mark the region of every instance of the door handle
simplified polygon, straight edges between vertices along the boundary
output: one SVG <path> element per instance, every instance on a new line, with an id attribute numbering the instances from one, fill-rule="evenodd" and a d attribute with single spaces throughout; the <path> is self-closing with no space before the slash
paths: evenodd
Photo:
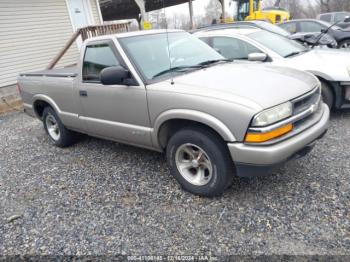
<path id="1" fill-rule="evenodd" d="M 79 93 L 79 95 L 83 97 L 87 97 L 88 95 L 86 90 L 80 90 Z"/>

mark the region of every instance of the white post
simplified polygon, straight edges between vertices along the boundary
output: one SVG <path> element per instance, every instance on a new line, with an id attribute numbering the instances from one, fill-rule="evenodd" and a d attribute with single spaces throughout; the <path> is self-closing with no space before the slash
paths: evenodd
<path id="1" fill-rule="evenodd" d="M 193 14 L 193 5 L 192 0 L 189 0 L 189 7 L 190 19 L 191 29 L 194 29 L 195 28 Z"/>
<path id="2" fill-rule="evenodd" d="M 222 10 L 221 21 L 219 22 L 224 23 L 225 23 L 226 19 L 226 11 L 225 4 L 225 0 L 220 0 L 222 8 Z"/>
<path id="3" fill-rule="evenodd" d="M 147 13 L 146 11 L 145 4 L 145 0 L 134 0 L 135 2 L 138 6 L 140 10 L 141 16 L 141 22 L 143 25 L 143 23 L 148 21 Z"/>

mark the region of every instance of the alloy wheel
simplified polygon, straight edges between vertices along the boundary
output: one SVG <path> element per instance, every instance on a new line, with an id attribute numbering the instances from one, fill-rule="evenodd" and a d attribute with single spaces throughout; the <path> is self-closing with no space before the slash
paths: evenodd
<path id="1" fill-rule="evenodd" d="M 60 138 L 60 131 L 57 120 L 56 119 L 53 115 L 49 114 L 48 114 L 45 120 L 46 125 L 48 132 L 50 136 L 53 140 L 58 141 Z"/>
<path id="2" fill-rule="evenodd" d="M 187 143 L 180 146 L 177 150 L 175 156 L 176 166 L 182 177 L 190 183 L 197 186 L 203 186 L 209 183 L 212 177 L 213 173 L 213 169 L 211 161 L 206 152 L 201 148 L 193 144 Z"/>

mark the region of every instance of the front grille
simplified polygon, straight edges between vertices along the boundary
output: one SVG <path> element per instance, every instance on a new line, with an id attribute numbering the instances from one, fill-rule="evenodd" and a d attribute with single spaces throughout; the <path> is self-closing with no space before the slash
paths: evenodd
<path id="1" fill-rule="evenodd" d="M 304 130 L 317 123 L 322 115 L 322 107 L 320 106 L 318 106 L 316 110 L 311 114 L 307 115 L 303 118 L 299 119 L 298 121 L 294 122 L 294 131 L 297 133 L 299 133 Z"/>
<path id="2" fill-rule="evenodd" d="M 321 89 L 318 87 L 311 91 L 311 92 L 296 99 L 295 99 L 292 101 L 293 105 L 293 115 L 296 115 L 310 108 L 311 106 L 316 105 L 316 106 L 320 104 L 319 102 L 321 99 Z M 314 109 L 317 110 L 317 108 Z"/>
<path id="3" fill-rule="evenodd" d="M 293 105 L 293 115 L 289 118 L 280 122 L 281 125 L 287 123 L 293 123 L 293 130 L 289 133 L 283 136 L 277 138 L 270 141 L 264 142 L 264 145 L 269 145 L 273 144 L 278 143 L 302 132 L 317 123 L 322 116 L 323 112 L 322 108 L 321 90 L 319 86 L 310 92 L 291 101 Z"/>
<path id="4" fill-rule="evenodd" d="M 321 105 L 321 88 L 317 87 L 311 92 L 293 100 L 293 116 L 300 115 L 302 116 L 294 122 L 294 132 L 300 132 L 314 124 L 318 117 L 314 117 L 320 113 Z M 306 115 L 305 112 L 309 112 Z"/>

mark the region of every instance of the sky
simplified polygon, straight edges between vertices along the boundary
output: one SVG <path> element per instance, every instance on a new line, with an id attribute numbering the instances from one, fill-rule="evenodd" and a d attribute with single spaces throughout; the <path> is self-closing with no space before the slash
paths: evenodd
<path id="1" fill-rule="evenodd" d="M 178 15 L 179 14 L 187 16 L 189 21 L 189 6 L 188 2 L 183 4 L 174 6 L 166 8 L 165 11 L 169 27 L 172 28 L 174 26 L 172 18 L 174 18 L 174 15 Z M 206 11 L 206 6 L 209 4 L 210 0 L 193 0 L 193 9 L 194 17 L 202 17 L 205 15 Z M 226 6 L 226 12 L 230 12 L 228 8 L 228 3 Z M 226 0 L 227 4 L 230 0 Z M 232 9 L 232 13 L 233 15 L 233 11 Z"/>
<path id="2" fill-rule="evenodd" d="M 170 15 L 177 13 L 180 13 L 189 14 L 189 8 L 188 3 L 184 3 L 186 4 L 183 4 L 167 8 L 166 9 L 167 16 Z M 205 7 L 209 2 L 209 0 L 197 0 L 193 1 L 193 6 L 194 14 L 197 15 L 201 15 L 205 14 Z"/>

